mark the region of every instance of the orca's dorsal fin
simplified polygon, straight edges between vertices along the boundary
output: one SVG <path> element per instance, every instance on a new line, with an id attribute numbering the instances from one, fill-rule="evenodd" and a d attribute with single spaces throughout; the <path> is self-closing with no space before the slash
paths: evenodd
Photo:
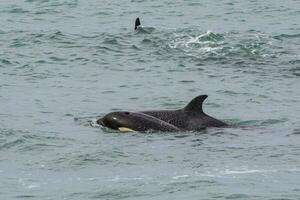
<path id="1" fill-rule="evenodd" d="M 136 31 L 137 27 L 141 25 L 140 20 L 139 18 L 136 18 L 135 23 L 135 29 Z"/>
<path id="2" fill-rule="evenodd" d="M 198 96 L 191 100 L 184 109 L 184 111 L 193 113 L 197 113 L 199 114 L 203 113 L 203 111 L 202 107 L 204 100 L 209 96 L 205 95 L 202 95 Z"/>

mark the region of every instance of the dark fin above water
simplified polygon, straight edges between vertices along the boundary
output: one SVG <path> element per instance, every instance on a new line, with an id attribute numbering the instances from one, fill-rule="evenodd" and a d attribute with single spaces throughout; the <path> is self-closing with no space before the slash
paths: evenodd
<path id="1" fill-rule="evenodd" d="M 136 18 L 135 23 L 135 29 L 136 31 L 137 27 L 141 25 L 140 20 L 139 18 Z"/>
<path id="2" fill-rule="evenodd" d="M 209 96 L 205 95 L 201 95 L 194 98 L 194 99 L 190 101 L 186 107 L 183 109 L 187 112 L 198 113 L 203 113 L 203 111 L 202 107 L 204 100 Z"/>

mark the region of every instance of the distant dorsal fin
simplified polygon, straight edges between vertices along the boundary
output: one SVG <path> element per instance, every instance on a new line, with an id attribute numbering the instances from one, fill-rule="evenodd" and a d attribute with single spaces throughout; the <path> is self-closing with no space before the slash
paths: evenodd
<path id="1" fill-rule="evenodd" d="M 194 99 L 190 101 L 184 109 L 186 112 L 199 113 L 203 113 L 203 111 L 202 107 L 204 100 L 209 96 L 205 95 L 201 95 L 194 98 Z"/>
<path id="2" fill-rule="evenodd" d="M 135 23 L 135 29 L 136 31 L 137 27 L 141 25 L 140 20 L 139 18 L 136 18 Z"/>

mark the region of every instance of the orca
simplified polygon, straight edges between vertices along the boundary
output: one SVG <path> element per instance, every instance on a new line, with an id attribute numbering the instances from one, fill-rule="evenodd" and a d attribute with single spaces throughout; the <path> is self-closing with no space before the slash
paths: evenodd
<path id="1" fill-rule="evenodd" d="M 98 120 L 97 119 L 97 123 L 101 125 L 112 129 L 121 131 L 122 132 L 130 132 L 134 131 L 141 132 L 150 132 L 154 131 L 165 132 L 176 132 L 180 131 L 180 129 L 170 124 L 159 119 L 146 114 L 133 112 L 121 111 L 119 112 L 113 112 L 109 113 L 102 118 Z"/>
<path id="2" fill-rule="evenodd" d="M 97 121 L 97 123 L 103 126 L 117 130 L 128 130 L 142 132 L 148 131 L 148 130 L 165 132 L 186 131 L 199 131 L 204 129 L 208 127 L 223 127 L 227 126 L 227 124 L 204 113 L 203 108 L 202 109 L 204 100 L 209 96 L 206 95 L 200 95 L 191 100 L 184 108 L 175 110 L 155 110 L 136 112 L 128 112 L 124 111 L 116 112 L 109 113 L 102 118 Z"/>
<path id="3" fill-rule="evenodd" d="M 141 27 L 140 19 L 138 18 L 136 18 L 135 23 L 135 31 L 140 25 Z"/>
<path id="4" fill-rule="evenodd" d="M 135 22 L 135 26 L 134 27 L 135 33 L 144 34 L 150 34 L 156 29 L 153 27 L 145 27 L 141 25 L 140 18 L 138 18 L 140 17 L 136 18 Z"/>

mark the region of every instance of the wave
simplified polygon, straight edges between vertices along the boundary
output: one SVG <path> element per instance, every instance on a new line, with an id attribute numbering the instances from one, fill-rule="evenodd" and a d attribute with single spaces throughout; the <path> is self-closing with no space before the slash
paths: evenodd
<path id="1" fill-rule="evenodd" d="M 271 58 L 277 57 L 278 55 L 277 49 L 272 37 L 268 35 L 255 32 L 251 32 L 246 34 L 240 33 L 222 33 L 224 34 L 213 33 L 212 31 L 208 31 L 205 33 L 197 36 L 183 35 L 178 35 L 167 44 L 170 49 L 175 49 L 180 50 L 192 57 L 203 58 L 212 58 L 217 60 L 222 59 L 224 60 L 239 59 L 247 60 Z"/>
<path id="2" fill-rule="evenodd" d="M 274 36 L 273 38 L 278 40 L 282 40 L 288 38 L 286 39 L 293 38 L 300 38 L 300 33 L 296 33 L 298 34 L 282 34 Z"/>

